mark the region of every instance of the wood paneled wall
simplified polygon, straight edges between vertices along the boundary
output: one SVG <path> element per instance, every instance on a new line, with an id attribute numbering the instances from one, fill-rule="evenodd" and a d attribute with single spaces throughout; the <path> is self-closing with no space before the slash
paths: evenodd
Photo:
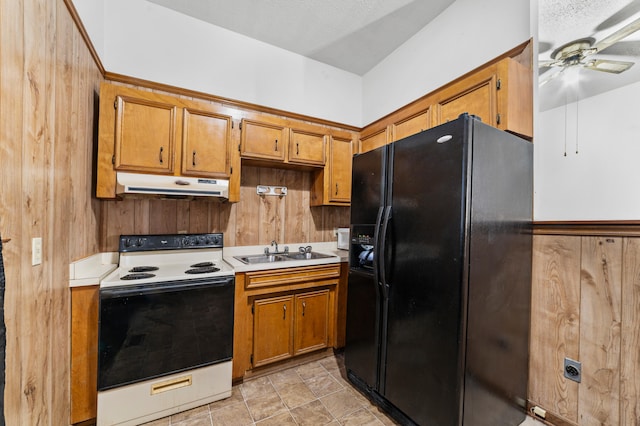
<path id="1" fill-rule="evenodd" d="M 5 316 L 7 335 L 5 406 L 6 425 L 67 425 L 69 413 L 69 263 L 96 252 L 98 248 L 100 213 L 99 203 L 91 197 L 91 186 L 94 125 L 94 102 L 102 76 L 62 0 L 1 1 L 0 18 L 0 196 L 0 232 L 3 239 L 11 239 L 3 248 L 6 275 Z M 42 236 L 43 264 L 31 267 L 31 239 Z"/>
<path id="2" fill-rule="evenodd" d="M 636 426 L 640 424 L 640 237 L 614 236 L 534 235 L 531 350 L 529 398 L 532 404 L 542 406 L 560 424 L 587 426 L 591 425 Z M 563 377 L 563 362 L 565 357 L 580 361 L 582 365 L 582 380 L 579 384 Z"/>
<path id="3" fill-rule="evenodd" d="M 141 234 L 193 232 L 224 232 L 226 246 L 249 245 L 267 245 L 274 239 L 281 245 L 291 243 L 332 241 L 337 238 L 332 234 L 335 227 L 349 226 L 349 207 L 309 207 L 311 172 L 259 167 L 243 166 L 242 171 L 240 203 L 228 203 L 215 200 L 156 200 L 130 199 L 118 201 L 103 201 L 102 206 L 101 247 L 103 251 L 117 251 L 119 234 Z M 286 186 L 288 190 L 286 197 L 256 195 L 256 185 L 267 185 Z"/>

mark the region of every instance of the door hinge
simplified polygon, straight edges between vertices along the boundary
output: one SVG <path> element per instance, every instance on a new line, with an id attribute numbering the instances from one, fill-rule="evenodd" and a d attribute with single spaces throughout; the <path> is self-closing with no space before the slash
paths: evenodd
<path id="1" fill-rule="evenodd" d="M 252 353 L 250 356 L 250 364 L 253 365 L 253 364 L 254 360 L 253 362 L 254 357 Z"/>
<path id="2" fill-rule="evenodd" d="M 233 174 L 233 167 L 230 167 L 230 174 Z"/>
<path id="3" fill-rule="evenodd" d="M 242 130 L 242 120 L 239 124 L 239 130 Z"/>
<path id="4" fill-rule="evenodd" d="M 238 144 L 238 151 L 241 152 L 241 144 Z"/>
<path id="5" fill-rule="evenodd" d="M 118 101 L 117 97 L 114 101 L 114 109 L 118 110 L 117 109 Z"/>
<path id="6" fill-rule="evenodd" d="M 496 123 L 499 124 L 501 123 L 501 117 L 499 113 L 496 116 Z"/>
<path id="7" fill-rule="evenodd" d="M 115 155 L 113 155 L 112 158 L 112 164 L 115 165 Z"/>
<path id="8" fill-rule="evenodd" d="M 501 89 L 501 79 L 497 79 L 496 84 L 496 89 L 499 90 Z"/>
<path id="9" fill-rule="evenodd" d="M 231 120 L 231 124 L 232 130 L 234 127 L 234 122 L 235 121 Z"/>

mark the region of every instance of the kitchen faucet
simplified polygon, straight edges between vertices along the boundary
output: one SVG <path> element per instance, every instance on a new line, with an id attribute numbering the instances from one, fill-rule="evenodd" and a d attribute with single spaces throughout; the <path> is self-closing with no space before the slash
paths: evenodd
<path id="1" fill-rule="evenodd" d="M 264 252 L 265 255 L 274 254 L 280 254 L 285 253 L 285 254 L 289 252 L 289 247 L 287 246 L 284 247 L 284 251 L 282 252 L 279 251 L 277 241 L 273 240 L 272 240 L 270 244 L 271 248 L 275 246 L 275 250 L 274 252 L 270 252 L 269 247 L 265 247 Z"/>

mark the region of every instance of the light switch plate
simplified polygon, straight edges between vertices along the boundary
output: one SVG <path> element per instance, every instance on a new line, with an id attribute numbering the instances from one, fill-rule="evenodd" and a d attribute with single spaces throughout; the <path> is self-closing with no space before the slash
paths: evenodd
<path id="1" fill-rule="evenodd" d="M 42 262 L 42 238 L 40 237 L 35 237 L 37 238 L 32 238 L 32 266 L 40 265 Z"/>

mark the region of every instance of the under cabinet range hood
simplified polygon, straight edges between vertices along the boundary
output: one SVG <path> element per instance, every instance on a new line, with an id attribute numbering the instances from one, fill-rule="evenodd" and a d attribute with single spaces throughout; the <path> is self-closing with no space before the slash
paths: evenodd
<path id="1" fill-rule="evenodd" d="M 158 195 L 162 196 L 179 198 L 190 197 L 217 197 L 228 198 L 228 188 L 229 184 L 228 180 L 215 179 L 209 178 L 197 178 L 177 176 L 171 176 L 117 172 L 116 195 L 139 194 Z"/>

